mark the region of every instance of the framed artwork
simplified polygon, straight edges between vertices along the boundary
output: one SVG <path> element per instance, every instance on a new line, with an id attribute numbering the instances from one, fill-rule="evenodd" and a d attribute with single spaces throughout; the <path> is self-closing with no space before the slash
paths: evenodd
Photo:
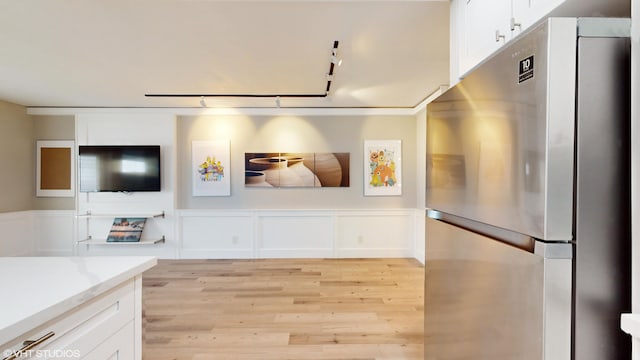
<path id="1" fill-rule="evenodd" d="M 192 182 L 193 196 L 230 196 L 230 153 L 229 140 L 216 140 L 214 141 L 192 141 Z"/>
<path id="2" fill-rule="evenodd" d="M 401 140 L 364 140 L 364 196 L 398 196 L 402 194 Z"/>
<path id="3" fill-rule="evenodd" d="M 75 145 L 74 141 L 49 140 L 49 141 L 38 140 L 36 143 L 37 148 L 36 171 L 36 196 L 41 197 L 71 197 L 75 196 L 75 176 L 74 155 Z"/>
<path id="4" fill-rule="evenodd" d="M 281 188 L 294 187 L 314 188 L 325 187 L 350 187 L 349 177 L 350 167 L 350 153 L 325 153 L 263 152 L 261 153 L 245 153 L 245 187 Z"/>

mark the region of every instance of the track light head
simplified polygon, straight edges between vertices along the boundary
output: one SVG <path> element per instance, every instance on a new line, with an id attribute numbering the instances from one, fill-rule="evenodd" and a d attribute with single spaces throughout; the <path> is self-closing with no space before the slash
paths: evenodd
<path id="1" fill-rule="evenodd" d="M 207 107 L 207 106 L 204 96 L 201 96 L 199 103 L 200 103 L 201 107 Z"/>
<path id="2" fill-rule="evenodd" d="M 342 59 L 339 59 L 337 56 L 337 50 L 335 47 L 332 51 L 331 61 L 334 65 L 341 66 L 342 62 Z"/>
<path id="3" fill-rule="evenodd" d="M 281 107 L 280 96 L 277 96 L 275 101 L 277 109 L 278 108 L 280 108 Z"/>

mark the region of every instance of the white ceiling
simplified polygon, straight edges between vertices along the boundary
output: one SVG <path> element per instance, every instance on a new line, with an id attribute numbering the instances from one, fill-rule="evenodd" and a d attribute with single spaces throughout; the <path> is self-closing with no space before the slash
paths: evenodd
<path id="1" fill-rule="evenodd" d="M 281 107 L 414 107 L 440 86 L 448 82 L 449 38 L 449 1 L 329 1 L 109 0 L 0 0 L 0 99 L 30 107 L 199 107 L 200 98 L 144 97 L 149 93 L 197 94 L 323 94 L 326 87 L 333 41 L 339 40 L 338 54 L 344 63 L 335 69 L 331 90 L 326 98 L 297 99 L 281 98 Z M 206 98 L 209 107 L 275 107 L 275 98 L 232 98 Z"/>

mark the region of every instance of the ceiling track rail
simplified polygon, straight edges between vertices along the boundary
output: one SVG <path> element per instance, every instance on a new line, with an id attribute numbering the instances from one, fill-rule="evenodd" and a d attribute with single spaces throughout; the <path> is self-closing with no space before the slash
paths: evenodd
<path id="1" fill-rule="evenodd" d="M 203 99 L 206 98 L 219 98 L 224 97 L 231 98 L 235 97 L 240 98 L 309 98 L 325 98 L 329 95 L 334 75 L 335 67 L 340 65 L 341 60 L 337 58 L 337 52 L 339 41 L 335 40 L 333 44 L 331 59 L 327 76 L 327 83 L 324 93 L 305 94 L 305 93 L 295 94 L 253 94 L 231 93 L 224 94 L 216 93 L 190 93 L 182 94 L 160 93 L 149 93 L 145 94 L 145 97 L 169 97 L 182 98 L 195 97 Z M 200 102 L 204 106 L 203 101 Z"/>
<path id="2" fill-rule="evenodd" d="M 329 93 L 319 94 L 210 94 L 205 93 L 201 94 L 145 94 L 146 97 L 206 97 L 235 97 L 258 98 L 274 98 L 278 97 L 285 98 L 283 97 L 294 98 L 316 98 L 327 97 Z"/>

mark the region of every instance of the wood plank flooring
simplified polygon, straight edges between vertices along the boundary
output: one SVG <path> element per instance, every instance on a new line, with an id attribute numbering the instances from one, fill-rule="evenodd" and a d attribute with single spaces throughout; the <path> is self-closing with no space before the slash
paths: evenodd
<path id="1" fill-rule="evenodd" d="M 345 359 L 358 360 L 423 360 L 423 291 L 424 267 L 414 259 L 275 259 L 271 260 L 161 260 L 158 265 L 143 274 L 143 359 L 150 360 L 258 359 L 263 360 L 303 359 L 308 360 Z"/>

